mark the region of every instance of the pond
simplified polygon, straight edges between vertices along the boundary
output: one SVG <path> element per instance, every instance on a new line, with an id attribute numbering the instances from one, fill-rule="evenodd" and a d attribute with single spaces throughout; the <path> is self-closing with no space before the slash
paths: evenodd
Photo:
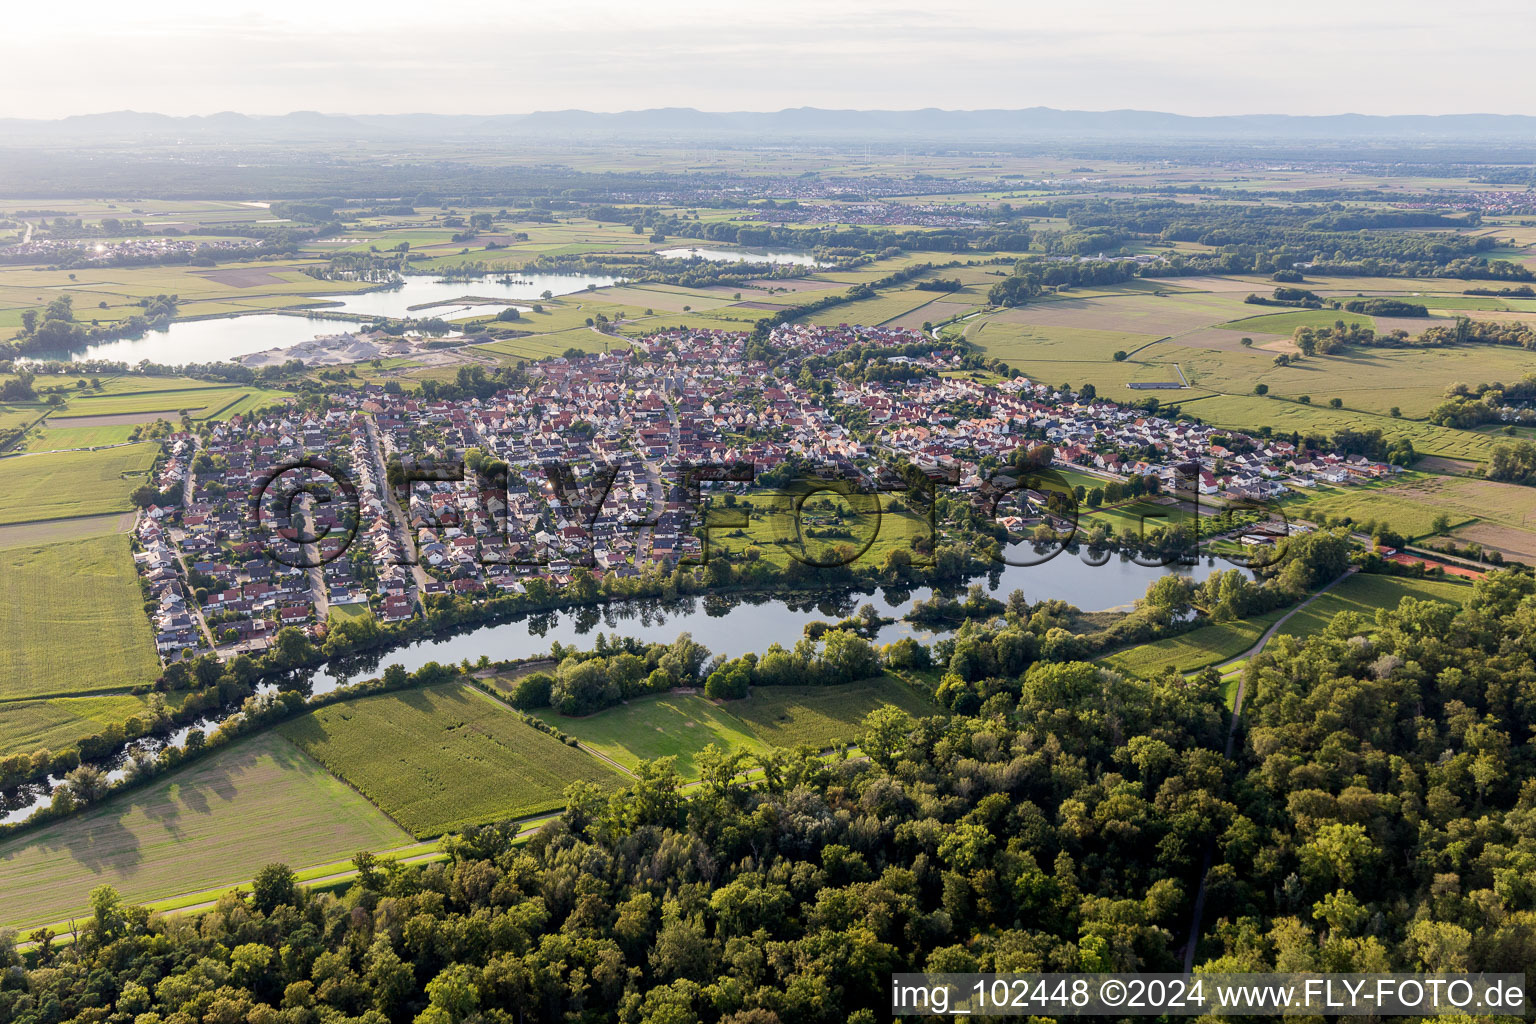
<path id="1" fill-rule="evenodd" d="M 699 258 L 713 262 L 751 262 L 814 267 L 827 265 L 817 259 L 813 254 L 805 252 L 695 247 L 678 247 L 655 250 L 655 255 L 671 259 Z"/>
<path id="2" fill-rule="evenodd" d="M 161 365 L 216 362 L 274 348 L 290 348 L 319 336 L 357 331 L 359 325 L 351 322 L 271 313 L 174 322 L 167 329 L 148 332 L 141 337 L 94 344 L 67 352 L 35 353 L 32 358 L 40 360 L 107 360 L 135 364 L 145 359 Z M 434 275 L 411 275 L 397 288 L 381 291 L 309 297 L 328 304 L 326 310 L 373 317 L 461 319 L 472 315 L 493 314 L 508 306 L 529 309 L 526 303 L 539 300 L 546 290 L 557 297 L 617 283 L 619 278 L 591 275 L 547 274 L 445 281 Z M 505 305 L 453 303 L 467 297 L 507 300 Z M 417 310 L 409 307 L 442 303 Z"/>

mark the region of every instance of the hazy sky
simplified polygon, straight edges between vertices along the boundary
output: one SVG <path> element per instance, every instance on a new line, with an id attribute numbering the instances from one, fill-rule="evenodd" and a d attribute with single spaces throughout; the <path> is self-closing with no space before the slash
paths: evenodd
<path id="1" fill-rule="evenodd" d="M 511 113 L 576 107 L 604 111 L 675 105 L 717 110 L 769 110 L 797 106 L 900 109 L 1050 106 L 1080 109 L 1141 108 L 1187 113 L 1536 113 L 1536 65 L 1527 50 L 1536 15 L 1528 0 L 1461 0 L 1457 5 L 1409 0 L 1306 0 L 1262 5 L 1236 0 L 950 0 L 922 5 L 845 0 L 773 0 L 767 3 L 642 0 L 527 3 L 523 0 L 137 0 L 16 0 L 6 8 L 7 45 L 0 61 L 0 116 L 43 117 L 124 109 L 190 114 L 232 110 L 269 115 L 299 109 L 354 113 Z"/>

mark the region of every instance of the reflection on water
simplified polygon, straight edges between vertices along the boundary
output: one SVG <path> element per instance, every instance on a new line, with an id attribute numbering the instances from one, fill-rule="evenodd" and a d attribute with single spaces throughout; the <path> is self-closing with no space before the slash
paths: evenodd
<path id="1" fill-rule="evenodd" d="M 926 600 L 934 591 L 926 587 L 912 590 L 885 588 L 874 594 L 839 592 L 786 599 L 757 595 L 685 597 L 669 601 L 639 600 L 567 611 L 540 613 L 504 623 L 475 627 L 454 635 L 419 641 L 385 653 L 323 668 L 312 677 L 317 693 L 378 673 L 386 665 L 399 664 L 411 672 L 431 661 L 455 663 L 487 656 L 494 661 L 535 657 L 546 653 L 554 641 L 566 646 L 590 647 L 596 630 L 633 637 L 643 642 L 669 642 L 685 630 L 714 652 L 735 656 L 751 651 L 762 652 L 773 642 L 789 647 L 802 637 L 804 624 L 816 620 L 837 620 L 852 614 L 861 603 L 871 603 L 886 616 L 900 618 L 915 600 Z M 1000 566 L 980 582 L 999 597 L 1018 589 L 1032 602 L 1056 597 L 1087 611 L 1129 607 L 1153 581 L 1168 572 L 1179 572 L 1200 581 L 1229 565 L 1221 561 L 1165 568 L 1141 565 L 1117 554 L 1097 567 L 1072 554 L 1067 553 L 1036 566 Z M 933 633 L 902 621 L 884 627 L 875 640 L 887 643 L 908 635 L 931 640 Z"/>
<path id="2" fill-rule="evenodd" d="M 306 687 L 318 695 L 379 674 L 385 666 L 397 664 L 411 672 L 432 661 L 453 664 L 486 656 L 493 661 L 534 658 L 547 654 L 553 643 L 590 649 L 597 631 L 636 638 L 645 643 L 670 642 L 685 630 L 715 653 L 736 656 L 750 651 L 763 652 L 774 642 L 792 648 L 811 620 L 835 621 L 850 616 L 866 601 L 897 621 L 882 628 L 874 639 L 882 645 L 910 635 L 929 643 L 943 633 L 899 620 L 914 600 L 929 599 L 934 589 L 884 588 L 874 594 L 844 591 L 777 597 L 761 595 L 700 595 L 669 600 L 637 600 L 557 612 L 541 612 L 498 624 L 467 628 L 457 634 L 419 641 L 384 653 L 340 659 L 305 676 L 261 686 L 259 693 Z M 999 566 L 981 582 L 991 592 L 1003 597 L 1018 588 L 1033 602 L 1056 597 L 1087 611 L 1126 607 L 1143 595 L 1151 582 L 1170 571 L 1201 579 L 1231 567 L 1224 561 L 1207 559 L 1193 566 L 1144 566 L 1117 554 L 1101 564 L 1089 564 L 1085 557 L 1064 553 L 1037 566 Z M 130 752 L 135 748 L 153 752 L 168 744 L 180 747 L 194 728 L 208 733 L 237 711 L 208 717 L 165 736 L 136 741 L 111 764 L 113 782 L 123 777 Z M 51 790 L 62 781 L 50 778 L 47 783 L 20 788 L 0 811 L 0 822 L 22 821 L 51 800 Z M 1035 557 L 1025 546 L 1017 546 L 1008 553 L 1015 562 Z"/>
<path id="3" fill-rule="evenodd" d="M 804 252 L 690 247 L 676 247 L 656 251 L 655 255 L 672 259 L 700 258 L 713 262 L 748 262 L 806 266 L 826 266 L 812 254 Z"/>

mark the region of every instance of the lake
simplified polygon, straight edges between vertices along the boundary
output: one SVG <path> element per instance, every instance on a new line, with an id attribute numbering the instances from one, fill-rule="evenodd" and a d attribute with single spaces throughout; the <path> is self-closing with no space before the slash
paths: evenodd
<path id="1" fill-rule="evenodd" d="M 925 587 L 899 591 L 887 588 L 873 594 L 843 592 L 786 599 L 735 595 L 723 598 L 696 596 L 671 601 L 637 600 L 596 607 L 537 614 L 507 622 L 471 628 L 455 635 L 422 640 L 377 655 L 348 658 L 345 665 L 325 665 L 308 675 L 312 693 L 325 693 L 378 674 L 395 663 L 412 672 L 431 661 L 452 664 L 487 656 L 494 661 L 535 658 L 547 654 L 553 643 L 590 649 L 599 630 L 618 637 L 631 636 L 643 642 L 670 642 L 686 631 L 714 653 L 735 656 L 754 651 L 762 654 L 774 642 L 789 648 L 802 638 L 804 625 L 815 620 L 837 621 L 867 602 L 897 621 L 882 628 L 873 640 L 882 645 L 909 635 L 929 643 L 948 630 L 933 631 L 899 620 L 915 600 L 927 599 L 934 591 Z M 1145 566 L 1113 553 L 1099 566 L 1066 552 L 1042 564 L 999 566 L 980 583 L 1001 599 L 1018 588 L 1032 601 L 1056 597 L 1089 612 L 1128 607 L 1160 576 L 1173 571 L 1199 581 L 1233 566 L 1221 559 L 1204 559 L 1192 566 Z M 47 804 L 61 779 L 50 777 L 47 782 L 20 787 L 0 811 L 0 823 L 22 821 Z M 107 762 L 112 782 L 124 777 L 127 749 L 138 745 L 154 751 L 167 743 L 181 747 L 192 728 L 210 731 L 237 711 L 225 711 L 180 728 L 167 737 L 138 740 Z M 1014 545 L 1008 552 L 1011 561 L 1024 562 L 1034 557 L 1026 545 Z M 278 687 L 268 682 L 258 692 L 272 692 Z"/>
<path id="2" fill-rule="evenodd" d="M 545 290 L 558 297 L 587 290 L 589 286 L 604 287 L 620 283 L 620 278 L 596 275 L 539 274 L 501 279 L 489 276 L 478 279 L 445 281 L 433 275 L 410 275 L 401 287 L 389 290 L 317 298 L 334 303 L 329 310 L 375 317 L 426 318 L 453 312 L 462 315 L 465 310 L 477 309 L 482 313 L 494 312 L 503 307 L 494 305 L 469 306 L 461 305 L 411 309 L 426 303 L 449 303 L 467 296 L 508 300 L 506 306 L 540 300 Z"/>
<path id="3" fill-rule="evenodd" d="M 655 251 L 655 255 L 671 259 L 686 259 L 695 257 L 714 262 L 751 262 L 806 266 L 825 266 L 813 254 L 802 252 L 711 248 L 677 247 Z"/>
<path id="4" fill-rule="evenodd" d="M 542 613 L 507 622 L 478 627 L 455 635 L 418 641 L 372 657 L 350 659 L 348 666 L 324 666 L 311 677 L 314 690 L 321 693 L 376 674 L 394 663 L 413 671 L 432 661 L 451 663 L 478 660 L 482 654 L 495 661 L 540 657 L 555 642 L 589 649 L 597 631 L 653 642 L 669 642 L 685 631 L 714 652 L 732 656 L 763 651 L 773 642 L 789 648 L 803 636 L 804 625 L 815 620 L 834 621 L 851 614 L 863 603 L 871 603 L 884 615 L 900 618 L 916 600 L 929 598 L 934 591 L 926 587 L 905 591 L 813 595 L 791 602 L 779 599 L 689 597 L 669 602 L 642 600 L 560 612 Z M 1001 599 L 1018 588 L 1033 602 L 1056 597 L 1087 611 L 1129 608 L 1155 579 L 1171 571 L 1199 580 L 1232 566 L 1223 561 L 1203 559 L 1197 566 L 1148 567 L 1114 554 L 1104 565 L 1089 565 L 1077 556 L 1066 553 L 1037 566 L 1002 566 L 980 582 Z M 900 620 L 882 629 L 875 639 L 881 645 L 909 635 L 930 642 L 937 634 Z"/>
<path id="5" fill-rule="evenodd" d="M 289 348 L 323 335 L 356 331 L 360 325 L 344 321 L 271 313 L 174 322 L 165 330 L 148 332 L 142 337 L 94 344 L 69 352 L 35 353 L 32 358 L 40 360 L 107 360 L 135 364 L 145 359 L 162 366 L 227 361 L 243 355 L 275 348 Z M 412 275 L 399 287 L 391 290 L 304 298 L 327 303 L 326 310 L 374 317 L 462 319 L 469 316 L 492 314 L 509 305 L 528 310 L 526 303 L 539 300 L 545 290 L 559 296 L 619 283 L 619 278 L 591 275 L 543 274 L 499 280 L 493 277 L 464 281 L 444 281 L 433 275 Z M 410 310 L 425 303 L 448 303 L 468 296 L 507 300 L 505 306 L 455 304 Z"/>

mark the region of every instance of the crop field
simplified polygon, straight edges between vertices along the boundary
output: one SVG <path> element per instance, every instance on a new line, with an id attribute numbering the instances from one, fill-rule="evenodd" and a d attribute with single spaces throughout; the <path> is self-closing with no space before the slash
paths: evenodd
<path id="1" fill-rule="evenodd" d="M 1435 323 L 1434 319 L 1386 320 L 1331 310 L 1260 311 L 1233 298 L 1237 288 L 1258 289 L 1249 282 L 1233 280 L 1234 290 L 1151 295 L 1143 291 L 1088 295 L 1072 292 L 969 319 L 961 329 L 966 339 L 1040 380 L 1095 385 L 1101 395 L 1124 401 L 1141 401 L 1149 395 L 1127 385 L 1148 382 L 1188 382 L 1190 389 L 1152 393 L 1164 404 L 1191 404 L 1189 411 L 1224 426 L 1251 427 L 1283 418 L 1287 429 L 1322 429 L 1330 399 L 1338 398 L 1355 426 L 1361 413 L 1389 420 L 1380 424 L 1386 434 L 1411 436 L 1420 452 L 1486 460 L 1486 446 L 1456 431 L 1416 421 L 1442 402 L 1449 383 L 1516 379 L 1530 369 L 1530 354 L 1514 349 L 1488 348 L 1365 350 L 1302 359 L 1289 366 L 1275 366 L 1275 352 L 1296 353 L 1289 336 L 1298 326 L 1329 326 L 1338 320 L 1420 331 Z M 1245 421 L 1213 418 L 1211 412 L 1253 402 L 1255 385 L 1264 384 L 1272 396 L 1311 399 L 1311 405 L 1287 409 L 1263 408 L 1264 416 Z M 1111 361 L 1116 350 L 1130 354 L 1124 362 Z"/>
<path id="2" fill-rule="evenodd" d="M 299 865 L 343 860 L 361 849 L 383 850 L 407 842 L 409 837 L 363 798 L 277 736 L 269 734 L 243 741 L 138 789 L 110 799 L 94 808 L 0 843 L 0 923 L 13 927 L 32 927 L 87 913 L 86 895 L 95 885 L 112 884 L 128 902 L 144 902 L 186 892 L 192 879 L 199 889 L 242 882 L 273 861 Z"/>
<path id="3" fill-rule="evenodd" d="M 191 391 L 207 389 L 210 385 L 205 381 L 189 377 L 155 376 L 136 374 L 122 374 L 103 379 L 100 391 L 90 393 L 94 395 L 123 395 L 177 391 Z"/>
<path id="4" fill-rule="evenodd" d="M 179 295 L 181 316 L 198 315 L 279 304 L 302 304 L 308 296 L 347 293 L 366 286 L 359 283 L 317 280 L 301 272 L 300 268 L 313 260 L 297 259 L 285 265 L 264 265 L 256 269 L 240 263 L 211 268 L 182 265 L 155 267 L 84 267 L 68 272 L 46 268 L 12 267 L 0 269 L 0 307 L 43 306 L 63 293 L 73 298 L 76 318 L 83 322 L 116 322 L 141 311 L 137 299 L 162 294 Z M 0 328 L 0 337 L 12 336 L 19 323 Z M 262 275 L 258 281 L 252 277 L 253 271 Z"/>
<path id="5" fill-rule="evenodd" d="M 820 325 L 858 324 L 879 325 L 894 320 L 946 297 L 949 293 L 927 291 L 908 288 L 882 291 L 873 297 L 833 306 L 801 318 L 803 322 Z M 949 314 L 945 313 L 931 319 L 942 319 Z"/>
<path id="6" fill-rule="evenodd" d="M 1358 523 L 1383 520 L 1410 538 L 1430 535 L 1436 515 L 1445 514 L 1453 527 L 1482 521 L 1509 531 L 1511 541 L 1521 539 L 1515 534 L 1524 534 L 1527 543 L 1536 542 L 1536 503 L 1529 488 L 1469 477 L 1411 474 L 1400 480 L 1342 488 L 1321 488 L 1287 508 L 1301 518 L 1323 512 L 1334 518 L 1346 516 Z"/>
<path id="7" fill-rule="evenodd" d="M 220 420 L 227 420 L 236 415 L 244 415 L 269 406 L 281 403 L 289 397 L 286 393 L 275 391 L 265 391 L 249 390 L 244 392 L 243 396 L 203 417 Z"/>
<path id="8" fill-rule="evenodd" d="M 144 391 L 120 394 L 84 395 L 73 398 L 69 403 L 69 413 L 73 416 L 95 416 L 134 413 L 163 413 L 173 420 L 180 410 L 186 410 L 197 419 L 216 412 L 251 390 L 232 386 L 158 391 Z"/>
<path id="9" fill-rule="evenodd" d="M 1116 652 L 1102 659 L 1104 664 L 1124 672 L 1146 677 L 1158 675 L 1170 668 L 1182 673 L 1191 672 L 1235 658 L 1253 646 L 1270 626 L 1289 610 L 1279 609 L 1254 618 L 1211 624 L 1181 635 L 1144 644 Z"/>
<path id="10" fill-rule="evenodd" d="M 477 353 L 494 354 L 510 361 L 521 360 L 529 361 L 561 354 L 572 348 L 582 351 L 603 352 L 605 345 L 614 348 L 628 343 L 621 339 L 609 338 L 581 326 L 516 338 L 504 339 L 474 347 Z M 416 373 L 414 377 L 420 378 L 424 374 Z"/>
<path id="11" fill-rule="evenodd" d="M 884 676 L 876 679 L 830 687 L 796 686 L 754 688 L 751 698 L 727 705 L 733 714 L 748 725 L 759 739 L 771 746 L 786 747 L 808 746 L 819 749 L 856 741 L 864 716 L 883 705 L 893 705 L 916 717 L 941 713 L 928 700 L 894 677 Z"/>
<path id="12" fill-rule="evenodd" d="M 129 510 L 129 494 L 144 482 L 159 447 L 147 443 L 89 452 L 73 452 L 23 456 L 0 459 L 0 524 L 79 516 Z"/>
<path id="13" fill-rule="evenodd" d="M 1341 321 L 1348 325 L 1358 324 L 1371 328 L 1376 328 L 1376 322 L 1372 316 L 1327 309 L 1312 310 L 1299 309 L 1286 312 L 1258 312 L 1254 315 L 1236 318 L 1225 323 L 1214 325 L 1221 328 L 1246 332 L 1255 331 L 1263 333 L 1290 335 L 1299 327 L 1329 327 Z M 1259 311 L 1266 307 L 1249 305 L 1248 309 Z"/>
<path id="14" fill-rule="evenodd" d="M 1459 517 L 1476 518 L 1513 528 L 1536 532 L 1536 490 L 1519 485 L 1472 478 L 1414 474 L 1389 488 L 1384 492 L 1393 497 L 1422 501 L 1446 512 L 1454 522 Z"/>
<path id="15" fill-rule="evenodd" d="M 1458 605 L 1464 603 L 1472 593 L 1471 585 L 1464 583 L 1424 580 L 1360 573 L 1340 583 L 1289 619 L 1276 635 L 1298 636 L 1320 631 L 1328 625 L 1336 614 L 1347 611 L 1356 612 L 1371 620 L 1378 608 L 1395 609 L 1404 597 L 1428 600 L 1437 600 Z"/>
<path id="16" fill-rule="evenodd" d="M 930 303 L 916 308 L 887 322 L 887 326 L 919 330 L 924 323 L 936 324 L 968 313 L 977 307 L 975 302 L 955 301 L 942 297 Z"/>
<path id="17" fill-rule="evenodd" d="M 20 405 L 0 404 L 0 432 L 25 427 L 40 419 L 46 411 L 45 407 L 30 405 Z"/>
<path id="18" fill-rule="evenodd" d="M 1127 375 L 1127 379 L 1177 379 L 1170 364 L 1178 363 L 1192 387 L 1233 396 L 1252 396 L 1255 385 L 1265 384 L 1273 396 L 1293 398 L 1308 394 L 1316 405 L 1323 408 L 1331 398 L 1341 398 L 1347 411 L 1386 416 L 1395 406 L 1404 417 L 1423 417 L 1442 402 L 1450 381 L 1516 380 L 1532 364 L 1529 355 L 1513 349 L 1469 348 L 1437 349 L 1359 349 L 1329 356 L 1300 359 L 1288 366 L 1274 366 L 1274 351 L 1262 349 L 1266 335 L 1254 335 L 1255 347 L 1228 344 L 1232 337 L 1212 337 L 1218 333 L 1209 328 L 1170 342 L 1162 342 L 1133 353 L 1129 362 L 1115 366 L 1086 368 L 1077 375 L 1110 381 L 1139 362 L 1156 371 Z M 1187 393 L 1165 396 L 1167 401 L 1188 400 Z M 1062 371 L 1053 365 L 1047 374 L 1048 380 Z M 1296 351 L 1287 340 L 1282 347 L 1289 352 Z M 1028 372 L 1030 366 L 1021 360 L 1018 364 Z"/>
<path id="19" fill-rule="evenodd" d="M 729 305 L 737 300 L 733 298 L 734 292 L 676 288 L 671 286 L 643 283 L 624 285 L 602 289 L 599 293 L 604 302 L 639 312 L 649 309 L 667 312 L 683 312 L 685 306 L 702 311 Z"/>
<path id="20" fill-rule="evenodd" d="M 24 447 L 24 451 L 33 452 L 58 451 L 122 443 L 128 441 L 133 428 L 130 424 L 71 427 L 54 427 L 45 425 L 30 434 Z"/>
<path id="21" fill-rule="evenodd" d="M 1131 351 L 1159 339 L 1158 335 L 1080 328 L 1039 326 L 991 318 L 969 333 L 969 340 L 981 347 L 987 355 L 1021 367 L 1040 362 L 1059 362 L 1112 361 L 1115 351 Z"/>
<path id="22" fill-rule="evenodd" d="M 524 723 L 511 710 L 459 683 L 402 693 L 381 695 L 321 709 L 280 727 L 280 733 L 331 770 L 418 837 L 427 837 L 477 824 L 529 815 L 563 806 L 563 790 L 574 781 L 590 781 L 606 787 L 619 784 L 620 775 L 604 763 Z"/>
<path id="23" fill-rule="evenodd" d="M 1345 518 L 1356 524 L 1374 522 L 1379 525 L 1384 523 L 1411 540 L 1432 533 L 1432 524 L 1440 510 L 1416 498 L 1402 495 L 1383 485 L 1358 485 L 1350 488 L 1320 488 L 1284 506 L 1287 515 L 1304 519 L 1325 515 L 1335 521 Z M 1473 516 L 1451 516 L 1450 520 L 1453 526 L 1473 521 Z"/>
<path id="24" fill-rule="evenodd" d="M 937 713 L 935 707 L 900 680 L 886 676 L 841 686 L 754 687 L 749 698 L 717 703 L 697 694 L 666 694 L 634 700 L 582 718 L 569 718 L 547 710 L 539 716 L 595 750 L 630 768 L 646 759 L 676 756 L 680 774 L 696 777 L 696 756 L 711 744 L 726 750 L 762 751 L 774 746 L 791 747 L 806 745 L 819 749 L 856 741 L 864 716 L 879 707 L 890 703 L 917 717 Z"/>
<path id="25" fill-rule="evenodd" d="M 160 671 L 125 535 L 115 534 L 61 543 L 0 549 L 0 577 L 5 580 L 7 599 L 0 603 L 0 699 L 124 688 L 152 681 Z"/>
<path id="26" fill-rule="evenodd" d="M 131 511 L 42 521 L 0 525 L 0 549 L 51 544 L 118 533 L 128 533 L 132 526 L 134 515 Z"/>
<path id="27" fill-rule="evenodd" d="M 1244 315 L 1254 309 L 1235 296 L 1194 292 L 1151 294 L 1141 289 L 1121 289 L 1088 297 L 1079 297 L 1077 292 L 1069 292 L 999 312 L 991 319 L 1047 327 L 1070 327 L 1115 331 L 1166 337 L 1225 322 Z"/>
<path id="28" fill-rule="evenodd" d="M 1464 544 L 1475 542 L 1486 549 L 1498 551 L 1506 558 L 1512 558 L 1530 563 L 1536 563 L 1536 531 L 1516 529 L 1483 522 L 1477 522 L 1452 531 L 1450 535 L 1457 543 Z"/>
<path id="29" fill-rule="evenodd" d="M 642 761 L 667 756 L 677 757 L 677 770 L 686 777 L 697 777 L 695 757 L 710 744 L 729 750 L 763 751 L 768 747 L 733 711 L 737 702 L 719 705 L 697 694 L 664 694 L 636 699 L 581 718 L 569 718 L 547 709 L 538 713 L 540 718 L 576 738 L 583 744 L 630 768 Z M 757 699 L 769 688 L 758 687 L 749 701 Z"/>
<path id="30" fill-rule="evenodd" d="M 1316 432 L 1328 435 L 1340 430 L 1380 428 L 1388 440 L 1402 437 L 1410 440 L 1418 453 L 1477 462 L 1488 462 L 1495 439 L 1479 433 L 1438 426 L 1424 422 L 1346 410 L 1336 410 L 1317 404 L 1310 405 L 1250 395 L 1214 395 L 1196 399 L 1188 392 L 1174 392 L 1165 397 L 1165 402 L 1176 402 L 1189 414 L 1211 425 L 1252 430 L 1268 425 L 1276 435 Z"/>
<path id="31" fill-rule="evenodd" d="M 1139 500 L 1088 512 L 1085 506 L 1080 509 L 1079 530 L 1085 530 L 1100 522 L 1106 523 L 1116 535 L 1128 528 L 1140 535 L 1156 529 L 1180 525 L 1193 530 L 1195 513 L 1192 507 L 1184 504 L 1169 504 L 1147 500 Z M 1103 486 L 1101 482 L 1090 486 Z"/>
<path id="32" fill-rule="evenodd" d="M 31 754 L 41 749 L 56 751 L 72 746 L 80 739 L 98 732 L 110 724 L 120 724 L 145 711 L 148 706 L 148 697 L 131 694 L 108 694 L 94 696 L 0 703 L 0 758 L 16 754 Z M 176 700 L 169 694 L 168 705 L 175 706 Z"/>

